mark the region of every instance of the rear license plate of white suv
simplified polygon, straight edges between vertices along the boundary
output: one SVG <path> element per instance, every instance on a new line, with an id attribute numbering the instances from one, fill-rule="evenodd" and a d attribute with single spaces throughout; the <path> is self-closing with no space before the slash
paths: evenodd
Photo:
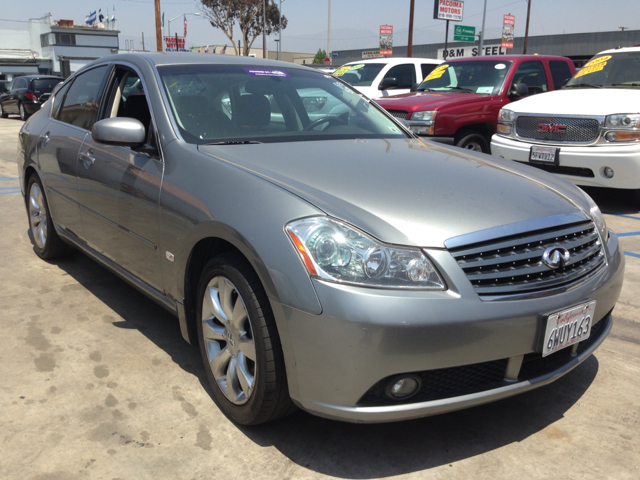
<path id="1" fill-rule="evenodd" d="M 553 147 L 539 146 L 534 145 L 530 147 L 529 161 L 531 162 L 548 164 L 557 165 L 559 164 L 559 156 L 560 148 Z"/>
<path id="2" fill-rule="evenodd" d="M 593 316 L 595 311 L 596 301 L 593 300 L 586 303 L 549 315 L 547 322 L 542 355 L 543 357 L 588 338 L 590 333 L 593 322 Z"/>

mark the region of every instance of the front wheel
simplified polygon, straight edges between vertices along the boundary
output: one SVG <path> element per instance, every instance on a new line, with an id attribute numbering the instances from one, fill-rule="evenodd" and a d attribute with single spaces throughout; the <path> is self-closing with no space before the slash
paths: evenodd
<path id="1" fill-rule="evenodd" d="M 292 403 L 289 397 L 283 356 L 275 323 L 267 297 L 258 277 L 246 260 L 239 254 L 227 253 L 213 258 L 206 265 L 201 276 L 198 289 L 197 317 L 199 343 L 206 372 L 216 402 L 224 414 L 237 423 L 245 425 L 255 425 L 275 419 L 292 411 Z"/>
<path id="2" fill-rule="evenodd" d="M 4 112 L 4 109 L 1 103 L 0 104 L 0 117 L 3 118 L 8 118 L 8 112 L 7 114 L 5 110 Z"/>
<path id="3" fill-rule="evenodd" d="M 74 249 L 61 240 L 56 231 L 50 213 L 43 187 L 41 181 L 37 175 L 33 174 L 29 180 L 27 189 L 28 193 L 27 203 L 27 209 L 29 217 L 29 232 L 34 248 L 35 253 L 41 258 L 46 260 L 62 257 L 74 252 Z"/>
<path id="4" fill-rule="evenodd" d="M 490 153 L 489 145 L 486 139 L 481 134 L 475 133 L 471 133 L 461 137 L 456 143 L 457 147 L 474 151 L 486 153 Z"/>

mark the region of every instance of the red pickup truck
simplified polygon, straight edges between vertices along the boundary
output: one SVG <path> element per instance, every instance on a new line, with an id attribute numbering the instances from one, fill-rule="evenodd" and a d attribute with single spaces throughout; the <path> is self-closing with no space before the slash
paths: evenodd
<path id="1" fill-rule="evenodd" d="M 503 55 L 452 59 L 437 67 L 411 93 L 381 98 L 375 101 L 395 117 L 402 120 L 415 134 L 437 141 L 472 150 L 490 153 L 490 140 L 496 130 L 498 112 L 506 104 L 527 96 L 558 89 L 575 74 L 575 67 L 571 60 L 565 57 L 540 55 Z"/>

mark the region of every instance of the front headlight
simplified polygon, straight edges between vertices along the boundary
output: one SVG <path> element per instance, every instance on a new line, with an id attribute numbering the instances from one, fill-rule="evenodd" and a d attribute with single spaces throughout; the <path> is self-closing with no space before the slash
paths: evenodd
<path id="1" fill-rule="evenodd" d="M 636 114 L 618 114 L 614 115 L 605 116 L 605 129 L 607 130 L 604 134 L 604 139 L 608 142 L 637 142 L 640 138 L 640 115 Z"/>
<path id="2" fill-rule="evenodd" d="M 515 118 L 515 112 L 505 109 L 500 109 L 498 116 L 498 121 L 496 133 L 499 135 L 508 136 L 512 135 L 513 129 L 513 122 Z"/>
<path id="3" fill-rule="evenodd" d="M 310 275 L 325 280 L 370 287 L 422 289 L 444 290 L 446 285 L 430 260 L 418 249 L 399 247 L 382 244 L 363 232 L 336 220 L 325 217 L 313 217 L 290 222 L 285 228 Z"/>
<path id="4" fill-rule="evenodd" d="M 587 201 L 589 205 L 589 212 L 592 219 L 595 225 L 599 232 L 603 242 L 606 242 L 608 238 L 608 232 L 605 220 L 598 206 L 592 199 L 584 190 L 580 189 Z"/>
<path id="5" fill-rule="evenodd" d="M 436 110 L 430 110 L 428 111 L 417 111 L 412 113 L 410 118 L 411 120 L 424 121 L 430 121 L 435 120 L 435 119 L 437 112 Z"/>
<path id="6" fill-rule="evenodd" d="M 506 109 L 501 109 L 498 116 L 498 120 L 504 122 L 512 122 L 515 118 L 515 114 L 513 111 Z"/>
<path id="7" fill-rule="evenodd" d="M 605 117 L 605 128 L 614 128 L 618 129 L 625 128 L 640 128 L 640 115 L 634 114 L 618 114 Z"/>

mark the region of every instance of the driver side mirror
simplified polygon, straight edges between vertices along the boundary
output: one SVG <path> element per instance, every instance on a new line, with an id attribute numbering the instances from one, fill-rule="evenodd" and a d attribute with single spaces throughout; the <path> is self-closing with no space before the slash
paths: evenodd
<path id="1" fill-rule="evenodd" d="M 118 146 L 138 147 L 144 144 L 146 139 L 146 135 L 145 128 L 139 120 L 133 118 L 123 117 L 117 117 L 113 118 L 107 118 L 97 122 L 92 126 L 91 133 L 94 140 L 101 143 Z"/>
<path id="2" fill-rule="evenodd" d="M 389 78 L 384 78 L 379 85 L 378 89 L 381 90 L 385 90 L 398 87 L 398 82 L 397 78 L 393 77 L 387 77 Z"/>
<path id="3" fill-rule="evenodd" d="M 529 95 L 529 90 L 527 85 L 523 83 L 515 83 L 517 84 L 513 84 L 511 89 L 509 92 L 509 96 L 512 97 L 525 97 Z"/>

